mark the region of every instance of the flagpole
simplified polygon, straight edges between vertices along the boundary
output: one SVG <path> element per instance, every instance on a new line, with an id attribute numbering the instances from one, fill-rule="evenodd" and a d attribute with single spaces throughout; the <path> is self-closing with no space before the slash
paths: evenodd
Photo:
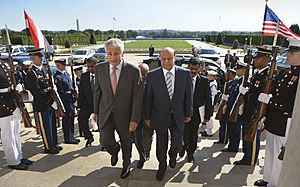
<path id="1" fill-rule="evenodd" d="M 273 42 L 273 47 L 276 47 L 277 40 L 278 36 L 279 22 L 277 22 L 276 25 L 276 30 Z"/>

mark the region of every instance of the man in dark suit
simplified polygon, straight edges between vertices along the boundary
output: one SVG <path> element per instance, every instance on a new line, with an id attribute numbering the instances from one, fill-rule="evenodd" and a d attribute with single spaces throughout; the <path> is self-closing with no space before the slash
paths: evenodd
<path id="1" fill-rule="evenodd" d="M 145 100 L 145 107 L 144 116 L 146 125 L 151 126 L 156 132 L 157 138 L 156 155 L 159 162 L 159 168 L 155 178 L 158 180 L 162 180 L 166 171 L 167 163 L 168 135 L 168 129 L 171 134 L 171 147 L 169 151 L 170 162 L 169 163 L 171 168 L 175 168 L 177 154 L 182 148 L 182 141 L 184 126 L 187 123 L 191 120 L 192 112 L 192 78 L 189 71 L 175 65 L 175 51 L 171 48 L 166 48 L 161 51 L 160 57 L 162 66 L 149 72 L 146 79 Z"/>
<path id="2" fill-rule="evenodd" d="M 89 128 L 89 118 L 93 112 L 94 108 L 94 102 L 93 98 L 95 79 L 95 65 L 97 61 L 97 59 L 93 57 L 91 57 L 87 59 L 87 65 L 88 71 L 82 74 L 81 78 L 81 82 L 79 86 L 78 107 L 79 114 L 78 119 L 80 128 L 83 132 L 83 134 L 86 140 L 86 147 L 89 147 L 94 140 L 93 136 Z"/>
<path id="3" fill-rule="evenodd" d="M 107 54 L 108 62 L 101 63 L 96 66 L 96 72 L 94 94 L 94 121 L 99 122 L 100 132 L 100 139 L 101 145 L 103 145 L 111 156 L 111 165 L 113 166 L 117 164 L 118 158 L 118 153 L 120 149 L 120 145 L 116 142 L 114 134 L 116 130 L 120 138 L 123 157 L 123 169 L 121 174 L 121 178 L 126 178 L 130 173 L 130 164 L 132 145 L 132 133 L 137 127 L 138 123 L 141 118 L 141 113 L 143 93 L 143 84 L 141 83 L 140 72 L 138 68 L 128 63 L 123 60 L 124 45 L 122 41 L 118 39 L 110 39 L 105 44 L 105 49 Z"/>
<path id="4" fill-rule="evenodd" d="M 193 86 L 193 116 L 190 122 L 186 124 L 184 128 L 184 132 L 183 136 L 184 144 L 183 148 L 179 155 L 183 157 L 186 150 L 187 154 L 188 162 L 194 162 L 194 157 L 193 155 L 197 147 L 198 134 L 199 124 L 202 122 L 207 122 L 210 118 L 212 114 L 212 100 L 210 90 L 209 83 L 207 78 L 199 74 L 200 70 L 200 61 L 198 58 L 192 57 L 189 61 L 188 67 L 190 71 L 192 76 Z M 205 110 L 205 115 L 200 117 L 199 108 L 204 106 Z M 201 118 L 203 119 L 201 122 Z"/>

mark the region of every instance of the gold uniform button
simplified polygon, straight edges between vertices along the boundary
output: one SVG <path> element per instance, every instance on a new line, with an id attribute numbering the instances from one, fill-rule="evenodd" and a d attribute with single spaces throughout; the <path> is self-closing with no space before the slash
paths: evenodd
<path id="1" fill-rule="evenodd" d="M 277 106 L 279 104 L 276 103 L 273 105 Z"/>
<path id="2" fill-rule="evenodd" d="M 278 92 L 276 95 L 279 96 Z"/>
<path id="3" fill-rule="evenodd" d="M 269 102 L 272 103 L 272 101 Z"/>
<path id="4" fill-rule="evenodd" d="M 284 105 L 280 104 L 280 108 L 281 107 Z"/>
<path id="5" fill-rule="evenodd" d="M 280 85 L 282 84 L 278 84 L 278 87 L 282 86 Z"/>

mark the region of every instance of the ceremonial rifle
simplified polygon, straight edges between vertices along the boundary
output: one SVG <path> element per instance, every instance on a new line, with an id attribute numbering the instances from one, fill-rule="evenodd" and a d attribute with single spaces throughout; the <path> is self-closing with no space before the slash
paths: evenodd
<path id="1" fill-rule="evenodd" d="M 31 119 L 28 111 L 24 103 L 20 93 L 16 90 L 16 86 L 17 84 L 15 74 L 15 69 L 13 63 L 11 47 L 11 43 L 7 26 L 6 24 L 6 33 L 8 41 L 7 49 L 8 51 L 8 63 L 11 69 L 12 73 L 12 82 L 13 92 L 15 96 L 15 101 L 14 101 L 16 105 L 20 110 L 23 121 L 25 127 L 34 127 L 31 122 Z"/>
<path id="2" fill-rule="evenodd" d="M 51 95 L 55 102 L 56 102 L 57 106 L 57 115 L 61 117 L 67 116 L 66 115 L 66 111 L 61 99 L 56 89 L 54 89 L 54 83 L 52 73 L 50 67 L 49 61 L 50 55 L 49 50 L 47 44 L 45 44 L 45 57 L 47 64 L 47 71 L 49 76 L 49 80 L 51 89 Z"/>
<path id="3" fill-rule="evenodd" d="M 244 94 L 243 96 L 240 92 L 237 97 L 229 114 L 229 121 L 233 123 L 236 123 L 238 118 L 239 110 L 239 109 L 244 103 Z M 242 85 L 243 87 L 247 87 L 249 76 L 250 64 L 252 60 L 252 57 L 250 49 L 249 48 L 246 57 L 245 55 L 244 62 L 248 64 L 245 72 L 243 78 Z"/>
<path id="4" fill-rule="evenodd" d="M 257 115 L 255 119 L 251 121 L 250 126 L 250 128 L 247 134 L 245 135 L 244 140 L 247 141 L 253 141 L 257 132 L 258 124 L 261 120 L 265 114 L 266 110 L 267 104 L 263 103 L 264 102 L 259 102 L 258 114 Z M 276 66 L 277 49 L 278 48 L 273 46 L 272 51 L 272 56 L 271 65 L 267 81 L 266 82 L 264 89 L 264 93 L 266 94 L 270 94 L 272 86 L 273 77 L 275 72 Z"/>

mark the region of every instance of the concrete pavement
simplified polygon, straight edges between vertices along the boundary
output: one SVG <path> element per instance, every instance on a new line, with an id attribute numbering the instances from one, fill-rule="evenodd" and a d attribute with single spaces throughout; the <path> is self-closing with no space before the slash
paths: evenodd
<path id="1" fill-rule="evenodd" d="M 254 181 L 261 178 L 261 165 L 263 164 L 264 146 L 264 140 L 259 157 L 259 164 L 255 166 L 236 166 L 231 163 L 242 158 L 241 150 L 238 154 L 232 153 L 224 153 L 220 151 L 225 147 L 221 145 L 213 145 L 213 142 L 217 141 L 217 136 L 218 122 L 215 121 L 214 136 L 210 138 L 198 138 L 198 148 L 195 154 L 195 164 L 187 163 L 184 158 L 178 158 L 178 162 L 175 169 L 168 168 L 164 180 L 160 182 L 156 181 L 155 176 L 158 165 L 155 154 L 155 137 L 152 147 L 150 160 L 145 163 L 144 170 L 136 169 L 136 165 L 139 157 L 134 145 L 133 147 L 132 166 L 132 171 L 129 177 L 125 179 L 120 179 L 120 175 L 122 167 L 121 156 L 121 152 L 119 155 L 119 163 L 114 167 L 110 166 L 110 157 L 108 153 L 100 151 L 99 142 L 99 133 L 94 133 L 95 141 L 91 147 L 87 148 L 84 147 L 85 142 L 82 137 L 80 145 L 72 145 L 60 144 L 65 149 L 57 155 L 48 155 L 43 153 L 43 147 L 41 137 L 35 133 L 35 130 L 31 128 L 25 129 L 21 128 L 21 137 L 23 145 L 24 156 L 34 161 L 34 164 L 26 171 L 9 170 L 4 159 L 0 159 L 0 187 L 12 186 L 73 186 L 128 186 L 132 187 L 147 186 L 220 186 L 252 186 Z M 59 142 L 63 142 L 62 132 L 59 128 Z M 0 146 L 0 158 L 4 157 L 2 146 Z"/>

